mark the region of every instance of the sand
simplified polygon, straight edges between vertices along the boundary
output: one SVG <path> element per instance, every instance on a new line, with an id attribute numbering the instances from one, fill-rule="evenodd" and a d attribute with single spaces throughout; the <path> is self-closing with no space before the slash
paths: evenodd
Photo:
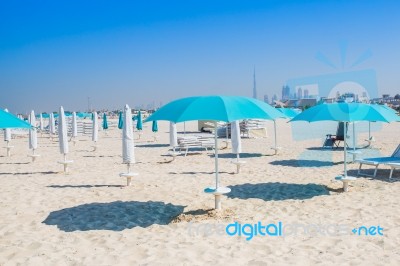
<path id="1" fill-rule="evenodd" d="M 243 152 L 241 157 L 247 162 L 239 174 L 235 174 L 236 167 L 230 163 L 233 157 L 230 149 L 221 149 L 219 162 L 221 183 L 233 190 L 222 199 L 222 211 L 214 212 L 214 198 L 203 192 L 204 188 L 214 185 L 214 156 L 203 151 L 191 152 L 187 157 L 179 156 L 173 161 L 168 154 L 168 123 L 159 121 L 158 141 L 154 143 L 150 124 L 145 128 L 141 138 L 136 140 L 137 163 L 132 169 L 140 174 L 132 180 L 132 186 L 125 188 L 126 180 L 118 175 L 126 170 L 121 157 L 121 131 L 115 128 L 100 133 L 97 151 L 93 152 L 91 137 L 81 135 L 76 146 L 71 145 L 68 157 L 74 161 L 68 174 L 63 174 L 57 142 L 39 134 L 39 147 L 37 153 L 42 156 L 31 164 L 26 136 L 12 139 L 12 157 L 6 157 L 5 149 L 1 149 L 0 162 L 0 265 L 246 265 L 398 265 L 400 260 L 400 215 L 398 203 L 400 192 L 400 169 L 395 172 L 393 180 L 388 180 L 389 170 L 383 166 L 376 178 L 361 177 L 351 184 L 349 192 L 343 194 L 342 183 L 333 179 L 343 172 L 343 150 L 320 150 L 322 141 L 328 129 L 321 126 L 318 134 L 313 127 L 304 130 L 319 135 L 320 139 L 298 141 L 292 133 L 291 126 L 283 120 L 278 122 L 278 145 L 282 147 L 281 153 L 273 157 L 273 123 L 267 123 L 269 138 L 242 139 Z M 265 224 L 302 225 L 334 226 L 345 225 L 351 228 L 381 226 L 384 235 L 357 235 L 348 230 L 342 235 L 324 234 L 320 232 L 291 234 L 284 236 L 254 236 L 250 241 L 244 236 L 232 236 L 217 231 L 231 223 L 253 224 L 259 221 Z M 376 139 L 373 149 L 362 149 L 363 155 L 390 155 L 399 143 L 400 124 L 383 125 L 381 130 L 373 133 Z M 362 133 L 358 141 L 359 146 L 364 146 L 367 133 Z M 357 164 L 349 164 L 349 174 L 356 175 Z M 196 122 L 186 123 L 188 131 L 196 131 Z M 184 125 L 178 125 L 178 130 L 182 130 Z"/>

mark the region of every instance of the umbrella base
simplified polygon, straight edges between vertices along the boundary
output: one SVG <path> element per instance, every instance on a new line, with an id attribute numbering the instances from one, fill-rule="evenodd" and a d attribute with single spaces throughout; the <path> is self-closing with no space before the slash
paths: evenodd
<path id="1" fill-rule="evenodd" d="M 32 154 L 27 156 L 32 158 L 32 162 L 35 162 L 36 158 L 40 157 L 40 155 L 36 154 Z"/>
<path id="2" fill-rule="evenodd" d="M 226 187 L 218 187 L 218 189 L 217 189 L 214 187 L 209 187 L 204 190 L 205 193 L 212 194 L 215 196 L 215 208 L 216 210 L 220 210 L 221 208 L 221 196 L 230 192 L 231 190 L 230 188 Z"/>
<path id="3" fill-rule="evenodd" d="M 237 169 L 236 173 L 238 174 L 240 171 L 241 166 L 247 163 L 245 162 L 247 161 L 231 161 L 231 163 L 236 165 Z"/>
<path id="4" fill-rule="evenodd" d="M 7 157 L 10 157 L 11 155 L 11 149 L 15 147 L 13 146 L 7 146 L 3 148 L 7 149 Z"/>
<path id="5" fill-rule="evenodd" d="M 73 163 L 73 160 L 67 160 L 63 161 L 60 161 L 57 163 L 62 164 L 63 164 L 64 168 L 64 172 L 67 173 L 68 171 L 68 165 Z"/>
<path id="6" fill-rule="evenodd" d="M 348 192 L 349 190 L 349 183 L 350 181 L 354 181 L 358 179 L 356 177 L 346 176 L 337 176 L 335 179 L 339 181 L 342 181 L 343 183 L 343 188 L 344 192 Z"/>
<path id="7" fill-rule="evenodd" d="M 126 177 L 127 179 L 127 186 L 130 186 L 131 185 L 131 181 L 132 177 L 138 176 L 140 174 L 136 173 L 130 172 L 128 173 L 120 173 L 120 175 L 118 176 L 122 177 Z"/>
<path id="8" fill-rule="evenodd" d="M 274 154 L 277 155 L 278 154 L 281 149 L 282 151 L 282 148 L 280 147 L 271 147 L 272 150 L 274 150 Z"/>

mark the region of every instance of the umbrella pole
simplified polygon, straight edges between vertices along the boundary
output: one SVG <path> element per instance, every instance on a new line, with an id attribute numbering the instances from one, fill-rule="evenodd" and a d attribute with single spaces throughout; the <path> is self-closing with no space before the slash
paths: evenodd
<path id="1" fill-rule="evenodd" d="M 219 185 L 218 167 L 218 149 L 217 132 L 217 124 L 216 120 L 214 125 L 215 129 L 214 135 L 215 145 L 215 168 L 216 184 L 216 189 L 218 189 Z"/>
<path id="2" fill-rule="evenodd" d="M 277 146 L 277 135 L 276 124 L 276 120 L 272 120 L 274 121 L 274 135 L 275 147 L 274 145 L 275 155 L 276 155 L 278 151 Z"/>
<path id="3" fill-rule="evenodd" d="M 344 122 L 344 178 L 347 178 L 347 150 L 346 146 L 347 147 L 346 141 L 347 135 L 346 137 L 347 129 L 347 124 L 348 123 Z"/>

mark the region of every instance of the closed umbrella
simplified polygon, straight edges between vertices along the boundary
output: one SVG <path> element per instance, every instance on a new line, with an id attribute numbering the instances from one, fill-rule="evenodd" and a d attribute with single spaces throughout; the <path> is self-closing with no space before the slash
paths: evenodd
<path id="1" fill-rule="evenodd" d="M 43 117 L 41 113 L 40 112 L 39 119 L 39 128 L 41 132 L 45 129 L 44 128 Z"/>
<path id="2" fill-rule="evenodd" d="M 67 160 L 67 155 L 69 152 L 67 133 L 68 133 L 66 120 L 63 107 L 61 105 L 59 112 L 58 132 L 59 144 L 60 152 L 63 156 L 63 161 L 58 162 L 64 165 L 64 172 L 67 173 L 68 171 L 68 165 L 72 163 L 74 161 L 70 160 Z M 51 117 L 52 113 L 50 116 Z"/>
<path id="3" fill-rule="evenodd" d="M 49 133 L 51 138 L 53 138 L 53 133 L 54 135 L 56 131 L 55 130 L 55 121 L 54 114 L 52 113 L 50 113 L 49 118 Z"/>
<path id="4" fill-rule="evenodd" d="M 32 110 L 29 117 L 29 121 L 32 126 L 32 127 L 29 131 L 29 149 L 32 149 L 32 153 L 33 154 L 29 155 L 32 159 L 32 161 L 33 163 L 38 156 L 39 158 L 39 154 L 35 154 L 35 149 L 36 151 L 38 145 L 37 138 L 36 119 L 35 115 L 33 110 Z"/>
<path id="5" fill-rule="evenodd" d="M 157 139 L 156 132 L 158 132 L 158 126 L 157 121 L 153 121 L 152 124 L 152 131 L 154 134 L 154 141 L 158 140 Z"/>
<path id="6" fill-rule="evenodd" d="M 237 168 L 237 174 L 238 172 L 239 174 L 241 165 L 245 164 L 247 162 L 243 161 L 240 161 L 240 155 L 239 155 L 242 151 L 241 139 L 240 132 L 240 125 L 238 120 L 231 122 L 231 136 L 232 150 L 236 155 L 236 160 L 232 161 L 232 163 L 236 164 Z"/>
<path id="7" fill-rule="evenodd" d="M 177 131 L 176 124 L 172 122 L 170 122 L 170 129 L 169 133 L 170 141 L 170 145 L 173 149 L 178 145 L 177 138 Z"/>
<path id="8" fill-rule="evenodd" d="M 123 123 L 122 112 L 120 112 L 119 115 L 118 128 L 121 129 L 123 128 Z"/>
<path id="9" fill-rule="evenodd" d="M 72 132 L 71 137 L 73 141 L 73 144 L 75 147 L 76 143 L 76 139 L 78 135 L 77 120 L 77 115 L 74 111 L 72 114 Z"/>
<path id="10" fill-rule="evenodd" d="M 103 121 L 102 126 L 104 130 L 108 129 L 108 125 L 106 113 L 104 113 L 103 116 Z"/>
<path id="11" fill-rule="evenodd" d="M 215 209 L 221 209 L 221 195 L 231 192 L 229 188 L 220 185 L 218 170 L 218 153 L 217 130 L 217 121 L 231 122 L 236 120 L 251 119 L 264 119 L 271 120 L 287 117 L 268 104 L 252 98 L 235 96 L 198 96 L 179 99 L 165 105 L 150 116 L 146 121 L 161 120 L 167 120 L 175 123 L 180 122 L 198 120 L 210 120 L 214 121 L 215 131 L 215 186 L 205 189 L 205 193 L 210 193 L 215 195 Z"/>
<path id="12" fill-rule="evenodd" d="M 11 155 L 11 149 L 15 146 L 11 146 L 9 145 L 11 140 L 11 129 L 9 128 L 5 128 L 4 131 L 4 141 L 8 142 L 7 143 L 5 148 L 7 149 L 7 156 L 10 157 Z M 8 109 L 3 110 L 8 113 Z"/>
<path id="13" fill-rule="evenodd" d="M 142 134 L 143 124 L 142 120 L 141 111 L 139 110 L 137 117 L 136 129 L 139 131 L 139 139 L 140 139 Z"/>
<path id="14" fill-rule="evenodd" d="M 93 120 L 92 127 L 92 141 L 94 141 L 94 147 L 93 145 L 94 151 L 97 149 L 98 133 L 99 128 L 98 121 L 98 117 L 96 112 L 93 112 L 92 115 Z"/>
<path id="15" fill-rule="evenodd" d="M 122 132 L 123 130 L 122 141 L 122 153 L 123 163 L 128 165 L 127 166 L 127 173 L 121 173 L 120 176 L 128 178 L 127 179 L 127 185 L 128 187 L 131 183 L 131 178 L 139 174 L 131 172 L 131 164 L 133 164 L 137 161 L 135 160 L 134 145 L 133 130 L 132 121 L 132 115 L 130 107 L 126 104 L 124 108 L 123 121 L 123 127 Z"/>
<path id="16" fill-rule="evenodd" d="M 387 122 L 400 121 L 400 117 L 389 110 L 368 104 L 358 103 L 333 103 L 331 104 L 321 104 L 310 108 L 304 111 L 292 119 L 290 122 L 301 121 L 315 122 L 320 121 L 333 121 L 344 122 L 344 172 L 343 176 L 337 177 L 344 182 L 344 190 L 347 191 L 348 180 L 354 180 L 354 177 L 347 177 L 347 146 L 346 141 L 347 123 L 353 123 L 359 121 L 374 121 Z"/>

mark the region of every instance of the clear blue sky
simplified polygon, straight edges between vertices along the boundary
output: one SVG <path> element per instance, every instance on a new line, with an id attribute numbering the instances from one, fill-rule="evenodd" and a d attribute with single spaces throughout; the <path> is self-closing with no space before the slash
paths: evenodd
<path id="1" fill-rule="evenodd" d="M 94 108 L 121 108 L 126 102 L 132 106 L 146 105 L 154 101 L 157 105 L 177 98 L 194 95 L 219 94 L 252 96 L 253 67 L 256 67 L 258 93 L 261 99 L 263 94 L 280 94 L 282 85 L 291 78 L 332 73 L 351 70 L 376 69 L 379 92 L 394 94 L 400 92 L 400 33 L 400 1 L 328 1 L 205 1 L 94 1 L 2 1 L 0 3 L 0 108 L 8 108 L 13 112 L 26 113 L 33 108 L 36 112 L 57 110 L 61 104 L 68 110 L 86 110 L 88 95 Z M 328 57 L 338 68 L 333 68 L 316 59 L 318 52 Z M 366 51 L 372 52 L 372 56 L 355 67 L 349 67 Z M 348 44 L 343 68 L 341 62 L 344 42 Z"/>

